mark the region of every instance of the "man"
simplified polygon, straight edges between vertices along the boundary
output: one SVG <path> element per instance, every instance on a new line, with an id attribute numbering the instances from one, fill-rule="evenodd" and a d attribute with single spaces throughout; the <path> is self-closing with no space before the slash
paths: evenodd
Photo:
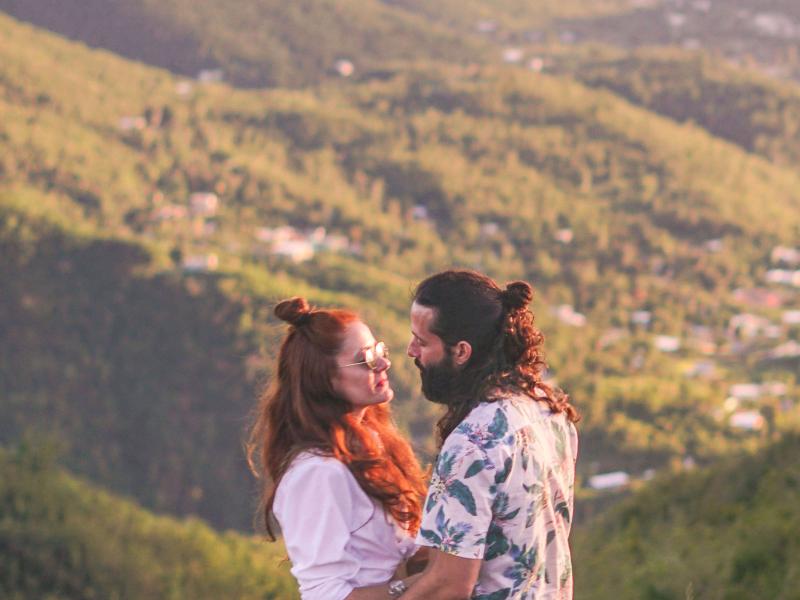
<path id="1" fill-rule="evenodd" d="M 543 336 L 534 326 L 529 306 L 533 291 L 526 282 L 514 282 L 502 291 L 492 279 L 473 271 L 449 270 L 429 277 L 416 288 L 411 311 L 412 337 L 407 350 L 420 371 L 423 393 L 431 401 L 444 404 L 447 410 L 437 425 L 440 449 L 424 508 L 417 544 L 432 547 L 430 562 L 423 574 L 405 584 L 401 581 L 390 584 L 390 595 L 404 600 L 460 598 L 487 600 L 572 599 L 572 571 L 568 541 L 573 509 L 574 466 L 577 454 L 576 413 L 566 395 L 541 381 L 545 366 L 542 355 Z"/>

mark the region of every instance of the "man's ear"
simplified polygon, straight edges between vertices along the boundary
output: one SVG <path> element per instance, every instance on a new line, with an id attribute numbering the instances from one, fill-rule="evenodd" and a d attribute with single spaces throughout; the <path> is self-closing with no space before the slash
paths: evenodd
<path id="1" fill-rule="evenodd" d="M 472 347 L 468 342 L 461 340 L 452 347 L 452 354 L 454 363 L 458 366 L 464 366 L 470 359 L 472 352 Z"/>

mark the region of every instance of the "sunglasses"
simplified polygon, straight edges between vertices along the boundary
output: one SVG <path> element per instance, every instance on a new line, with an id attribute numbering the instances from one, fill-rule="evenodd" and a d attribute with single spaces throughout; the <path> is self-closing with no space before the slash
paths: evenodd
<path id="1" fill-rule="evenodd" d="M 389 351 L 384 342 L 378 342 L 371 348 L 364 349 L 363 360 L 356 362 L 344 365 L 341 367 L 347 367 L 351 366 L 364 365 L 371 370 L 376 370 L 380 367 L 379 359 L 387 360 L 389 356 Z"/>

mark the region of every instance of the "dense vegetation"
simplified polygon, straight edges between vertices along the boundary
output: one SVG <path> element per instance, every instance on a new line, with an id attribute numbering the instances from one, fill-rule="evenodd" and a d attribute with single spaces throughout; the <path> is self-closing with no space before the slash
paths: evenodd
<path id="1" fill-rule="evenodd" d="M 575 552 L 576 597 L 588 599 L 682 600 L 686 598 L 740 600 L 756 598 L 786 600 L 798 598 L 800 545 L 800 515 L 797 504 L 800 487 L 800 466 L 796 460 L 800 450 L 800 437 L 792 435 L 756 455 L 726 460 L 711 468 L 677 477 L 660 479 L 612 509 L 588 527 L 579 529 L 573 541 Z"/>
<path id="2" fill-rule="evenodd" d="M 579 58 L 563 59 L 556 69 L 569 73 L 590 86 L 607 88 L 637 104 L 681 122 L 691 121 L 703 127 L 716 136 L 729 140 L 751 152 L 760 154 L 779 164 L 794 166 L 800 165 L 800 92 L 797 87 L 727 65 L 700 53 L 689 53 L 672 49 L 648 49 L 626 54 L 608 50 Z"/>
<path id="3" fill-rule="evenodd" d="M 148 513 L 130 501 L 112 495 L 65 474 L 55 467 L 50 451 L 21 444 L 15 451 L 0 450 L 0 596 L 8 600 L 43 598 L 50 600 L 148 600 L 156 598 L 166 600 L 217 600 L 221 598 L 286 600 L 297 597 L 296 586 L 289 572 L 282 548 L 231 532 L 217 533 L 195 519 L 181 521 Z"/>
<path id="4" fill-rule="evenodd" d="M 783 328 L 776 339 L 730 337 L 729 318 L 749 308 L 732 290 L 761 286 L 773 245 L 793 245 L 800 223 L 798 175 L 688 125 L 681 125 L 571 80 L 508 68 L 455 68 L 437 64 L 395 65 L 361 81 L 304 91 L 245 92 L 215 85 L 186 88 L 168 74 L 78 46 L 2 17 L 0 31 L 9 43 L 0 48 L 0 165 L 2 326 L 16 342 L 2 348 L 2 398 L 12 417 L 2 424 L 3 442 L 13 441 L 28 428 L 53 432 L 68 443 L 67 465 L 160 510 L 198 513 L 218 525 L 246 527 L 251 513 L 251 487 L 242 463 L 241 434 L 259 382 L 266 377 L 279 330 L 269 316 L 271 302 L 301 292 L 319 302 L 355 306 L 396 351 L 392 376 L 398 391 L 397 413 L 423 451 L 430 451 L 433 408 L 418 396 L 415 370 L 403 358 L 409 290 L 426 273 L 453 264 L 479 267 L 499 279 L 529 278 L 538 286 L 535 310 L 548 339 L 551 370 L 584 413 L 581 476 L 619 467 L 634 472 L 677 464 L 688 455 L 703 463 L 793 425 L 797 413 L 767 397 L 770 429 L 759 436 L 732 431 L 721 412 L 728 384 L 746 380 L 786 382 L 793 400 L 796 362 L 774 363 L 764 359 L 773 345 L 797 338 L 797 328 Z M 258 227 L 323 227 L 351 243 L 345 252 L 318 252 L 310 261 L 294 263 L 275 255 L 257 237 Z M 693 346 L 697 326 L 706 327 L 714 347 L 715 379 L 687 379 L 683 374 L 701 355 Z M 157 217 L 167 208 L 186 207 L 189 193 L 212 190 L 222 199 L 215 216 Z M 219 270 L 192 274 L 181 268 L 185 256 L 216 254 Z M 564 304 L 589 317 L 582 328 L 564 324 L 551 313 Z M 684 341 L 677 353 L 661 353 L 653 346 L 653 334 L 677 335 Z M 637 309 L 653 313 L 650 325 L 635 325 L 630 316 Z M 708 241 L 717 239 L 724 252 L 709 251 Z M 773 321 L 781 312 L 773 308 L 761 311 Z M 792 291 L 778 290 L 789 306 Z M 131 128 L 122 117 L 140 118 Z"/>
<path id="5" fill-rule="evenodd" d="M 527 30 L 544 26 L 560 17 L 585 17 L 625 11 L 628 7 L 625 0 L 539 0 L 532 2 L 505 0 L 488 5 L 478 0 L 441 2 L 358 0 L 306 0 L 287 3 L 274 0 L 242 0 L 231 6 L 208 0 L 188 2 L 184 0 L 139 0 L 110 3 L 99 0 L 0 0 L 0 8 L 9 14 L 80 41 L 185 75 L 194 76 L 202 69 L 221 68 L 227 81 L 246 86 L 293 86 L 312 84 L 336 74 L 335 63 L 341 59 L 352 61 L 359 73 L 379 68 L 387 60 L 412 60 L 432 57 L 457 63 L 496 61 L 501 55 L 495 44 L 523 38 Z M 481 21 L 499 29 L 498 35 L 482 36 L 475 30 Z"/>

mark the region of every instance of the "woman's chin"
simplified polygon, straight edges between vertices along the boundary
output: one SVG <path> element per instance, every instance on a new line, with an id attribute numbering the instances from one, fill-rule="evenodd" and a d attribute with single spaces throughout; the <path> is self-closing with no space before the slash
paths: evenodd
<path id="1" fill-rule="evenodd" d="M 388 387 L 380 393 L 379 396 L 381 398 L 380 403 L 386 403 L 391 401 L 394 397 L 394 390 L 390 387 Z"/>

